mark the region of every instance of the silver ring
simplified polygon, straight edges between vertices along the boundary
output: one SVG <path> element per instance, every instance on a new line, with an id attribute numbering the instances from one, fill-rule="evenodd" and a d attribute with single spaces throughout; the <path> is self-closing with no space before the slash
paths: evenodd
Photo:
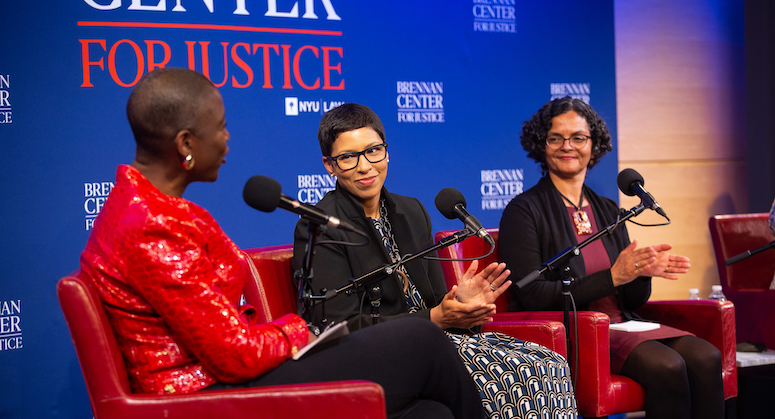
<path id="1" fill-rule="evenodd" d="M 636 269 L 639 269 L 639 266 L 637 262 L 634 263 Z"/>
<path id="2" fill-rule="evenodd" d="M 492 291 L 497 291 L 497 288 L 492 285 L 494 284 L 490 283 L 489 286 Z"/>

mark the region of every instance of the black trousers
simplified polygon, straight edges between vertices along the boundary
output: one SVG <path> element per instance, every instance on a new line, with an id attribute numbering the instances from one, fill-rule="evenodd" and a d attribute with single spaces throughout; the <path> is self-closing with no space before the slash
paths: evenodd
<path id="1" fill-rule="evenodd" d="M 722 376 L 722 357 L 718 349 L 703 339 L 692 336 L 681 337 L 649 341 L 639 344 L 627 358 L 621 371 L 622 375 L 629 377 L 645 387 L 646 392 L 645 409 L 647 418 L 664 418 L 723 419 L 725 406 Z"/>
<path id="2" fill-rule="evenodd" d="M 435 324 L 423 319 L 405 318 L 362 329 L 341 338 L 336 346 L 308 354 L 298 361 L 289 360 L 267 373 L 241 384 L 218 383 L 206 389 L 225 389 L 342 380 L 365 380 L 379 383 L 385 391 L 387 413 L 390 418 L 483 418 L 484 414 L 478 390 L 449 340 Z"/>

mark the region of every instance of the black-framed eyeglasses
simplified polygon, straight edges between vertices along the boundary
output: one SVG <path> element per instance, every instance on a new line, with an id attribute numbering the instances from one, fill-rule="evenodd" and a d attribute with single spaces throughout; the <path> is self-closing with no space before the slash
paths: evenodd
<path id="1" fill-rule="evenodd" d="M 364 156 L 365 159 L 371 163 L 376 163 L 384 160 L 387 156 L 387 143 L 383 142 L 383 143 L 372 146 L 360 152 L 349 152 L 340 154 L 336 156 L 326 156 L 330 161 L 334 162 L 339 169 L 343 171 L 351 170 L 357 167 L 359 163 L 360 156 Z"/>
<path id="2" fill-rule="evenodd" d="M 565 138 L 561 136 L 557 135 L 549 135 L 546 140 L 546 144 L 549 148 L 554 149 L 560 149 L 567 140 L 572 147 L 576 149 L 584 147 L 586 143 L 591 137 L 586 135 L 574 135 L 569 138 Z"/>

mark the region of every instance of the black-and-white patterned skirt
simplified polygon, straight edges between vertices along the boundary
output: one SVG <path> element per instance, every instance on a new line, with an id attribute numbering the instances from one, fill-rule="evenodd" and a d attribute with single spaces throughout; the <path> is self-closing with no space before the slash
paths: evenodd
<path id="1" fill-rule="evenodd" d="M 483 406 L 490 419 L 521 418 L 571 419 L 577 417 L 577 411 L 569 365 L 562 356 L 538 344 L 524 341 L 499 333 L 488 332 L 472 335 L 447 334 L 457 348 L 460 356 L 480 391 Z"/>

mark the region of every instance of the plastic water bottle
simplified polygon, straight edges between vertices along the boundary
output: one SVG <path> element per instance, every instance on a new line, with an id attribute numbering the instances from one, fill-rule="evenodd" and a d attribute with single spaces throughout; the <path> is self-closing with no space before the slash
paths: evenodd
<path id="1" fill-rule="evenodd" d="M 689 288 L 689 294 L 690 294 L 688 299 L 691 300 L 700 300 L 701 298 L 699 295 L 699 289 L 695 288 L 691 288 L 690 290 Z"/>
<path id="2" fill-rule="evenodd" d="M 709 299 L 725 301 L 727 300 L 725 296 L 722 291 L 722 286 L 720 285 L 713 285 L 712 288 L 712 293 L 708 296 Z"/>

